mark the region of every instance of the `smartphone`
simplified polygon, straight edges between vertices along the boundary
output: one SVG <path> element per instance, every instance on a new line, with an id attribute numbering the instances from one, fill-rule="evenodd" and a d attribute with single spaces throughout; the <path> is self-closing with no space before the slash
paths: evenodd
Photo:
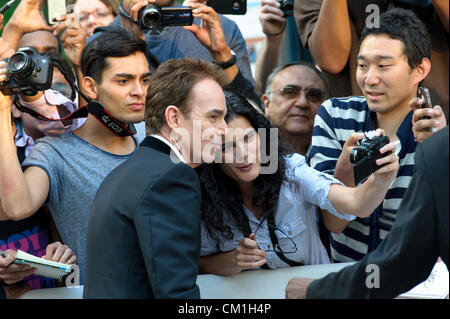
<path id="1" fill-rule="evenodd" d="M 418 97 L 424 100 L 424 102 L 421 106 L 421 108 L 433 108 L 433 104 L 432 103 L 430 94 L 428 88 L 419 86 L 421 87 L 418 88 Z M 436 128 L 432 127 L 434 128 L 430 128 L 429 130 L 435 132 Z M 432 118 L 434 121 L 434 115 L 433 117 L 423 117 L 427 119 L 431 119 Z"/>
<path id="2" fill-rule="evenodd" d="M 56 23 L 56 18 L 58 17 L 66 14 L 66 0 L 48 0 L 46 1 L 47 13 L 47 21 L 49 25 L 52 25 Z"/>
<path id="3" fill-rule="evenodd" d="M 208 0 L 207 5 L 213 8 L 217 13 L 222 14 L 241 15 L 245 15 L 247 11 L 247 0 Z"/>

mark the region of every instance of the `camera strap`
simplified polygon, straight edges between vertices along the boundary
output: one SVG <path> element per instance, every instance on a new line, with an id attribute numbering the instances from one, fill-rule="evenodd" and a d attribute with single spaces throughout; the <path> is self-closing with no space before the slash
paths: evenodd
<path id="1" fill-rule="evenodd" d="M 139 21 L 135 20 L 133 20 L 129 14 L 123 7 L 123 6 L 121 2 L 118 7 L 118 11 L 119 15 L 123 17 L 129 21 L 139 26 Z"/>
<path id="2" fill-rule="evenodd" d="M 34 117 L 40 120 L 47 121 L 63 121 L 72 119 L 79 118 L 87 117 L 88 113 L 92 114 L 94 117 L 115 134 L 122 137 L 135 135 L 136 131 L 133 125 L 130 124 L 128 128 L 125 125 L 125 124 L 116 119 L 107 112 L 104 108 L 102 104 L 97 101 L 91 101 L 84 107 L 80 108 L 75 111 L 64 117 L 59 119 L 55 119 L 49 118 L 30 108 L 20 103 L 18 97 L 14 98 L 14 103 L 18 110 L 25 113 L 29 114 Z"/>
<path id="3" fill-rule="evenodd" d="M 131 136 L 136 134 L 136 130 L 134 125 L 130 124 L 128 128 L 126 125 L 109 114 L 101 103 L 97 101 L 90 101 L 86 106 L 87 111 L 91 114 L 107 128 L 117 135 L 122 137 Z"/>
<path id="4" fill-rule="evenodd" d="M 49 118 L 45 116 L 31 108 L 20 103 L 19 99 L 16 95 L 16 97 L 13 102 L 17 109 L 22 112 L 30 115 L 40 120 L 47 121 L 54 121 L 52 122 L 68 120 L 78 118 L 82 118 L 87 116 L 88 114 L 87 110 L 84 108 L 77 109 L 77 110 L 64 117 L 59 119 L 55 119 Z"/>

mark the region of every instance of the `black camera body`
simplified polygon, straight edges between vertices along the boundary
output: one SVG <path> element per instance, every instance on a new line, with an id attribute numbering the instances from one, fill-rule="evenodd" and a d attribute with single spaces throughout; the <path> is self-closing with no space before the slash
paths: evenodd
<path id="1" fill-rule="evenodd" d="M 192 9 L 188 7 L 158 7 L 152 4 L 147 4 L 146 6 L 139 10 L 138 16 L 139 26 L 143 30 L 147 29 L 151 29 L 156 27 L 177 26 L 190 26 L 193 22 L 193 18 Z"/>
<path id="2" fill-rule="evenodd" d="M 39 54 L 33 47 L 22 47 L 8 59 L 4 59 L 7 63 L 7 68 L 11 76 L 8 82 L 0 83 L 0 90 L 6 95 L 22 94 L 30 96 L 37 94 L 38 91 L 43 91 L 48 89 L 51 87 L 53 75 L 53 65 L 50 58 L 47 56 Z"/>
<path id="3" fill-rule="evenodd" d="M 389 137 L 385 136 L 377 136 L 371 139 L 367 138 L 357 147 L 352 150 L 350 156 L 350 161 L 354 169 L 355 186 L 357 185 L 368 177 L 374 172 L 380 168 L 385 165 L 378 165 L 374 162 L 378 159 L 386 156 L 392 153 L 391 152 L 387 152 L 382 155 L 379 151 L 382 147 L 390 142 Z"/>
<path id="4" fill-rule="evenodd" d="M 284 16 L 287 17 L 293 16 L 293 12 L 294 6 L 293 1 L 295 0 L 278 0 L 278 1 L 280 5 L 280 10 L 284 12 Z"/>
<path id="5" fill-rule="evenodd" d="M 220 14 L 241 15 L 245 15 L 247 11 L 247 0 L 208 0 L 207 5 L 213 8 L 216 12 Z"/>

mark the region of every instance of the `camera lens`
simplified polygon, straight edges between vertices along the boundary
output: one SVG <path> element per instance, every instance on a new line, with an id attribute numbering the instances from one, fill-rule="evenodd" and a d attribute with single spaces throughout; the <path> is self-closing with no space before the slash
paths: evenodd
<path id="1" fill-rule="evenodd" d="M 285 14 L 285 16 L 293 16 L 293 1 L 291 0 L 281 0 L 280 3 L 280 8 Z"/>
<path id="2" fill-rule="evenodd" d="M 160 22 L 161 18 L 161 13 L 159 9 L 155 6 L 150 4 L 143 9 L 141 18 L 142 24 L 148 28 L 151 28 L 156 26 L 161 23 Z"/>
<path id="3" fill-rule="evenodd" d="M 8 61 L 8 65 L 7 66 L 8 70 L 14 77 L 23 79 L 29 77 L 32 73 L 34 69 L 34 63 L 32 59 L 26 54 L 23 52 L 16 52 L 16 53 L 12 55 Z"/>

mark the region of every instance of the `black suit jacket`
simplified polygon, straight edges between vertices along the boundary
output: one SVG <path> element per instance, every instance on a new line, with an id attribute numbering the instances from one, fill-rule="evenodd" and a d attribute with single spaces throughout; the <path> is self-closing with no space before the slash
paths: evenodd
<path id="1" fill-rule="evenodd" d="M 411 289 L 426 279 L 439 255 L 448 267 L 449 256 L 449 130 L 448 126 L 429 138 L 417 147 L 415 157 L 415 172 L 408 189 L 397 212 L 397 219 L 391 231 L 375 251 L 371 252 L 354 265 L 345 268 L 337 273 L 333 273 L 311 283 L 307 290 L 307 298 L 392 298 Z M 366 276 L 375 274 L 371 268 L 366 271 L 366 267 L 371 264 L 378 265 L 380 277 L 379 288 L 366 288 Z"/>
<path id="2" fill-rule="evenodd" d="M 201 196 L 198 176 L 192 168 L 183 163 L 174 164 L 170 158 L 170 149 L 164 142 L 152 137 L 147 137 L 141 144 L 140 148 L 126 161 L 111 172 L 100 186 L 93 203 L 87 227 L 86 276 L 84 286 L 84 298 L 200 298 L 199 289 L 196 284 L 200 247 L 200 210 Z"/>

